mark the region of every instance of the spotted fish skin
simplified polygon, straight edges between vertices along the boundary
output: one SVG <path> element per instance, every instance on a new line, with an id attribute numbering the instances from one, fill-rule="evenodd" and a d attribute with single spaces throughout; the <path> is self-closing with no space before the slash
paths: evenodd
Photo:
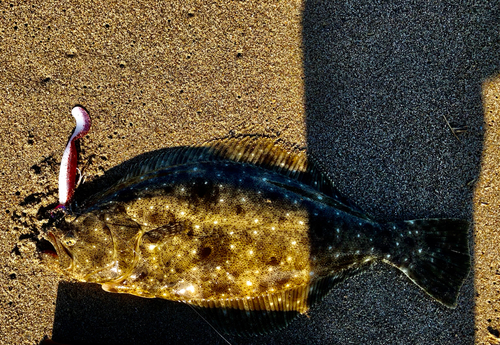
<path id="1" fill-rule="evenodd" d="M 56 248 L 62 265 L 74 277 L 82 281 L 99 283 L 108 291 L 181 301 L 210 310 L 258 312 L 258 317 L 270 318 L 269 313 L 292 313 L 270 328 L 283 326 L 298 313 L 304 313 L 312 303 L 322 298 L 336 283 L 378 261 L 386 262 L 398 268 L 435 299 L 448 306 L 455 305 L 459 289 L 469 270 L 467 235 L 468 225 L 466 221 L 451 219 L 430 219 L 385 223 L 378 223 L 340 195 L 322 171 L 301 153 L 286 150 L 270 139 L 257 137 L 240 139 L 234 138 L 200 147 L 182 149 L 154 157 L 133 168 L 122 180 L 96 198 L 92 205 L 81 211 L 77 217 L 69 217 L 48 237 Z M 259 332 L 260 320 L 250 333 Z M 252 321 L 252 312 L 246 316 Z"/>

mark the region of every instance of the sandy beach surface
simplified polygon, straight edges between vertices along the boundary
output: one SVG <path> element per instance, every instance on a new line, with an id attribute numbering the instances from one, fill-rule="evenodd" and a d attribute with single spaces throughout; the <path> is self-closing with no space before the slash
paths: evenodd
<path id="1" fill-rule="evenodd" d="M 79 144 L 80 163 L 87 180 L 76 193 L 79 201 L 94 192 L 89 186 L 103 186 L 119 176 L 121 165 L 143 153 L 166 147 L 195 144 L 236 133 L 258 133 L 276 136 L 304 147 L 322 163 L 340 191 L 376 218 L 383 221 L 436 217 L 465 218 L 473 222 L 470 232 L 472 271 L 462 288 L 456 309 L 448 309 L 431 299 L 397 270 L 381 263 L 335 287 L 328 296 L 285 329 L 268 335 L 249 338 L 225 337 L 234 344 L 500 344 L 500 182 L 498 177 L 500 130 L 500 9 L 497 1 L 458 1 L 450 3 L 422 1 L 214 1 L 0 1 L 0 342 L 0 344 L 39 344 L 45 336 L 65 344 L 221 344 L 225 341 L 185 304 L 103 292 L 100 286 L 72 281 L 39 259 L 41 228 L 57 201 L 57 181 L 60 158 L 75 123 L 69 112 L 76 103 L 85 106 L 92 118 L 92 130 Z"/>

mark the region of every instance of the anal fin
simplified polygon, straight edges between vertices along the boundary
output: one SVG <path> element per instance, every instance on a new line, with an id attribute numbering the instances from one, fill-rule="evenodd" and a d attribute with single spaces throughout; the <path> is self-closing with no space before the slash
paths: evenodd
<path id="1" fill-rule="evenodd" d="M 306 312 L 310 306 L 322 300 L 328 293 L 334 285 L 359 272 L 359 268 L 341 271 L 334 275 L 321 278 L 308 285 L 284 291 L 254 297 L 231 299 L 207 300 L 198 300 L 184 301 L 192 306 L 211 323 L 214 328 L 227 334 L 239 336 L 250 336 L 261 335 L 287 327 L 298 315 Z"/>
<path id="2" fill-rule="evenodd" d="M 299 288 L 278 293 L 270 294 L 248 298 L 209 300 L 197 300 L 187 301 L 185 302 L 195 307 L 197 311 L 207 319 L 216 329 L 228 334 L 239 336 L 249 336 L 265 334 L 280 329 L 285 328 L 294 318 L 308 309 L 306 294 L 306 288 Z"/>

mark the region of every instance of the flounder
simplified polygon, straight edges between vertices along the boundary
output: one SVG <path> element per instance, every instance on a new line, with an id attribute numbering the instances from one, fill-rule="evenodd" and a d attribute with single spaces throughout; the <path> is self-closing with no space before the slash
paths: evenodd
<path id="1" fill-rule="evenodd" d="M 46 235 L 57 251 L 60 264 L 70 275 L 80 281 L 99 283 L 107 291 L 185 302 L 204 311 L 215 326 L 230 333 L 244 335 L 268 332 L 285 326 L 300 313 L 305 313 L 311 305 L 325 296 L 335 284 L 377 262 L 383 262 L 396 267 L 434 299 L 449 307 L 455 307 L 459 290 L 469 272 L 468 221 L 455 219 L 422 219 L 384 223 L 378 222 L 340 194 L 323 170 L 302 151 L 283 145 L 279 140 L 258 136 L 243 136 L 217 140 L 199 146 L 172 148 L 161 152 L 132 166 L 126 174 L 110 188 L 94 197 L 74 213 L 68 215 Z"/>

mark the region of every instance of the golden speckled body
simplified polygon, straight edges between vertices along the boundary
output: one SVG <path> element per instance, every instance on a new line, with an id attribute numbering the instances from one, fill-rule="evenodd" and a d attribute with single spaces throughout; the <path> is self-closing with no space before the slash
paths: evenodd
<path id="1" fill-rule="evenodd" d="M 84 271 L 80 280 L 102 282 L 106 290 L 129 293 L 147 297 L 157 297 L 185 301 L 230 299 L 253 297 L 306 286 L 314 279 L 326 276 L 328 268 L 311 262 L 309 213 L 315 212 L 320 218 L 333 211 L 323 203 L 324 195 L 311 190 L 317 200 L 307 199 L 278 185 L 287 182 L 291 187 L 307 189 L 307 187 L 284 177 L 276 176 L 253 166 L 226 162 L 186 164 L 182 170 L 162 171 L 163 176 L 155 176 L 123 189 L 73 221 L 73 226 L 83 228 L 72 233 L 80 233 L 79 243 L 85 229 L 94 228 L 90 233 L 104 233 L 104 243 L 113 238 L 113 244 L 107 247 L 113 252 L 105 253 L 106 260 L 98 260 L 99 264 Z M 78 258 L 81 263 L 90 251 L 87 246 L 80 251 L 73 251 L 73 259 Z M 303 312 L 305 305 L 295 307 Z"/>
<path id="2" fill-rule="evenodd" d="M 247 137 L 242 139 L 232 138 L 193 148 L 181 148 L 157 155 L 131 168 L 129 173 L 108 190 L 100 194 L 76 217 L 68 217 L 49 237 L 59 253 L 61 265 L 74 277 L 82 281 L 99 283 L 108 291 L 181 301 L 209 309 L 245 311 L 242 321 L 255 319 L 249 312 L 260 312 L 258 324 L 251 332 L 262 330 L 263 324 L 273 324 L 267 330 L 285 325 L 295 315 L 306 311 L 310 305 L 326 294 L 334 284 L 376 260 L 381 260 L 399 268 L 430 294 L 446 304 L 453 304 L 458 290 L 456 282 L 464 280 L 462 272 L 447 286 L 441 282 L 435 286 L 418 270 L 420 257 L 431 251 L 435 241 L 446 242 L 446 253 L 454 260 L 466 261 L 466 235 L 453 245 L 454 228 L 466 229 L 466 222 L 455 220 L 418 220 L 380 225 L 335 191 L 331 182 L 308 160 L 303 152 L 289 151 L 267 138 Z M 435 237 L 423 236 L 423 228 L 433 229 Z M 280 319 L 268 313 L 292 313 Z M 440 229 L 445 225 L 451 229 Z"/>
<path id="3" fill-rule="evenodd" d="M 138 242 L 136 246 L 136 264 L 125 280 L 108 284 L 105 288 L 152 297 L 162 297 L 173 300 L 192 300 L 252 297 L 286 288 L 292 288 L 308 284 L 310 276 L 307 212 L 291 202 L 285 203 L 269 193 L 247 187 L 257 183 L 250 170 L 256 169 L 249 166 L 241 170 L 244 175 L 231 177 L 224 173 L 231 163 L 199 164 L 188 167 L 185 172 L 164 178 L 159 188 L 152 189 L 145 187 L 135 191 L 136 198 L 128 202 L 110 201 L 108 213 L 136 222 L 140 229 L 134 240 Z"/>

